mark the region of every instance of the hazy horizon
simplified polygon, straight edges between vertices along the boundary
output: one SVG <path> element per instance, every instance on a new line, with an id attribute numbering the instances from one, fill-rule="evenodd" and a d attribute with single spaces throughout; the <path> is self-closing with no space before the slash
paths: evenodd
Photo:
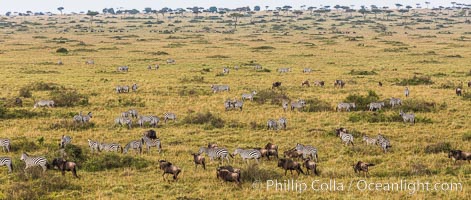
<path id="1" fill-rule="evenodd" d="M 106 1 L 100 0 L 82 0 L 78 1 L 64 0 L 10 0 L 2 3 L 0 7 L 0 14 L 2 15 L 9 11 L 12 12 L 24 12 L 28 11 L 37 12 L 46 12 L 59 13 L 57 7 L 64 7 L 63 13 L 79 12 L 82 11 L 92 10 L 101 12 L 103 8 L 114 8 L 116 11 L 118 8 L 129 9 L 137 9 L 141 11 L 146 7 L 150 7 L 153 9 L 159 9 L 164 7 L 175 8 L 184 8 L 196 6 L 207 8 L 211 6 L 230 8 L 235 8 L 245 6 L 249 6 L 252 10 L 255 5 L 260 6 L 262 10 L 265 10 L 265 6 L 269 6 L 269 9 L 286 5 L 290 5 L 295 9 L 299 9 L 301 5 L 312 6 L 318 7 L 328 5 L 332 6 L 339 5 L 347 5 L 345 6 L 355 5 L 355 10 L 362 5 L 368 6 L 372 5 L 383 6 L 388 6 L 391 8 L 395 8 L 394 4 L 399 3 L 405 6 L 409 5 L 416 9 L 416 3 L 420 3 L 422 8 L 426 8 L 425 1 L 402 0 L 392 1 L 379 0 L 381 1 L 369 0 L 358 1 L 352 0 L 322 0 L 318 1 L 306 0 L 297 0 L 287 1 L 275 0 L 257 1 L 249 0 L 229 1 L 215 0 L 211 1 L 207 0 L 182 0 L 164 1 L 142 0 L 110 0 Z M 430 0 L 429 8 L 440 6 L 451 6 L 451 2 L 439 1 Z"/>

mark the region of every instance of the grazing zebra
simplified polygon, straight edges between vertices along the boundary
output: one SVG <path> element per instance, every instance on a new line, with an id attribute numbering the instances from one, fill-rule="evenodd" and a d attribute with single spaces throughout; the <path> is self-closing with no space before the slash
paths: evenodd
<path id="1" fill-rule="evenodd" d="M 339 111 L 343 110 L 348 111 L 350 111 L 351 108 L 356 108 L 355 103 L 346 103 L 342 102 L 338 104 L 336 110 Z"/>
<path id="2" fill-rule="evenodd" d="M 278 125 L 276 121 L 272 119 L 269 119 L 267 122 L 267 130 L 273 129 L 274 130 L 278 130 Z"/>
<path id="3" fill-rule="evenodd" d="M 232 68 L 237 71 L 238 69 L 239 71 L 239 65 L 238 67 L 237 65 Z"/>
<path id="4" fill-rule="evenodd" d="M 223 74 L 229 74 L 229 70 L 230 72 L 229 68 L 224 67 L 223 70 Z"/>
<path id="5" fill-rule="evenodd" d="M 254 70 L 262 70 L 262 66 L 260 65 L 255 65 L 254 68 Z"/>
<path id="6" fill-rule="evenodd" d="M 0 166 L 6 166 L 8 169 L 8 173 L 11 173 L 13 168 L 12 161 L 10 157 L 0 157 Z"/>
<path id="7" fill-rule="evenodd" d="M 119 117 L 115 119 L 115 125 L 121 125 L 119 126 L 127 125 L 130 130 L 132 127 L 132 120 L 128 118 L 120 117 Z"/>
<path id="8" fill-rule="evenodd" d="M 63 65 L 63 64 L 62 60 L 58 60 L 57 65 Z"/>
<path id="9" fill-rule="evenodd" d="M 50 108 L 50 107 L 54 107 L 55 103 L 53 100 L 40 100 L 34 104 L 34 108 L 41 107 L 46 107 L 46 106 Z"/>
<path id="10" fill-rule="evenodd" d="M 343 131 L 338 131 L 337 133 L 339 134 L 336 136 L 339 136 L 343 143 L 344 141 L 346 146 L 347 144 L 347 147 L 349 143 L 353 144 L 351 145 L 354 146 L 353 139 L 353 135 L 345 132 Z"/>
<path id="11" fill-rule="evenodd" d="M 140 127 L 141 127 L 145 126 L 143 125 L 148 122 L 149 124 L 150 125 L 155 128 L 158 124 L 158 122 L 161 120 L 156 116 L 142 116 L 142 114 L 139 118 L 138 122 L 137 122 Z"/>
<path id="12" fill-rule="evenodd" d="M 286 129 L 287 125 L 287 119 L 285 117 L 281 117 L 280 119 L 279 117 L 278 124 L 281 129 L 287 130 Z"/>
<path id="13" fill-rule="evenodd" d="M 282 103 L 282 107 L 285 112 L 289 109 L 288 108 L 289 102 L 287 100 L 283 100 Z"/>
<path id="14" fill-rule="evenodd" d="M 390 104 L 393 109 L 394 107 L 394 106 L 398 105 L 402 105 L 402 103 L 401 99 L 392 97 L 390 99 L 389 105 Z"/>
<path id="15" fill-rule="evenodd" d="M 316 162 L 318 162 L 318 159 L 317 148 L 314 147 L 310 145 L 303 145 L 298 143 L 295 148 L 295 149 L 298 153 L 302 153 L 303 157 L 304 158 L 311 157 L 311 159 L 315 159 Z"/>
<path id="16" fill-rule="evenodd" d="M 135 92 L 137 91 L 138 87 L 138 86 L 135 82 L 132 86 L 132 91 Z"/>
<path id="17" fill-rule="evenodd" d="M 373 102 L 368 105 L 369 109 L 369 111 L 381 110 L 381 108 L 385 106 L 384 102 Z"/>
<path id="18" fill-rule="evenodd" d="M 334 87 L 338 87 L 343 88 L 345 86 L 345 82 L 342 80 L 335 80 L 334 85 Z"/>
<path id="19" fill-rule="evenodd" d="M 88 144 L 91 150 L 91 153 L 98 151 L 99 151 L 100 143 L 96 141 L 91 141 L 93 140 L 88 139 Z"/>
<path id="20" fill-rule="evenodd" d="M 115 143 L 100 143 L 98 151 L 99 150 L 101 152 L 105 151 L 106 152 L 110 152 L 114 151 L 117 152 L 121 152 L 121 153 L 123 152 L 123 148 L 119 144 Z"/>
<path id="21" fill-rule="evenodd" d="M 211 85 L 211 88 L 213 92 L 214 93 L 222 91 L 230 91 L 230 87 L 227 85 Z"/>
<path id="22" fill-rule="evenodd" d="M 148 65 L 147 68 L 148 70 L 152 70 L 152 66 L 150 65 Z"/>
<path id="23" fill-rule="evenodd" d="M 122 72 L 128 72 L 129 67 L 127 66 L 119 66 L 117 69 L 117 71 Z"/>
<path id="24" fill-rule="evenodd" d="M 86 115 L 82 115 L 81 117 L 82 119 L 82 123 L 86 123 L 90 122 L 90 120 L 92 117 L 92 112 L 90 112 Z"/>
<path id="25" fill-rule="evenodd" d="M 73 118 L 74 122 L 77 122 L 82 123 L 83 122 L 82 117 L 82 111 L 80 111 L 79 114 L 74 116 Z"/>
<path id="26" fill-rule="evenodd" d="M 24 161 L 26 165 L 25 170 L 31 167 L 39 166 L 42 167 L 43 171 L 44 172 L 45 172 L 49 165 L 46 158 L 42 156 L 35 157 L 31 157 L 27 154 L 26 153 L 22 153 L 20 160 Z"/>
<path id="27" fill-rule="evenodd" d="M 127 112 L 129 113 L 131 117 L 136 118 L 138 118 L 138 111 L 134 109 L 131 109 Z"/>
<path id="28" fill-rule="evenodd" d="M 62 135 L 61 139 L 60 144 L 59 143 L 60 148 L 64 148 L 67 146 L 65 145 L 71 144 L 72 140 L 72 138 L 70 136 Z"/>
<path id="29" fill-rule="evenodd" d="M 115 90 L 117 94 L 118 93 L 121 93 L 122 89 L 122 87 L 120 86 L 116 86 Z"/>
<path id="30" fill-rule="evenodd" d="M 252 101 L 253 101 L 254 97 L 257 93 L 256 91 L 251 91 L 253 92 L 248 94 L 246 93 L 242 94 L 241 99 L 244 100 L 248 99 Z"/>
<path id="31" fill-rule="evenodd" d="M 121 89 L 121 93 L 129 93 L 130 89 L 129 91 L 129 86 L 122 86 Z"/>
<path id="32" fill-rule="evenodd" d="M 10 152 L 10 150 L 11 146 L 10 141 L 9 139 L 1 138 L 0 139 L 0 146 L 2 147 L 2 151 L 6 152 Z"/>
<path id="33" fill-rule="evenodd" d="M 400 115 L 403 119 L 404 123 L 409 122 L 413 124 L 415 123 L 415 115 L 412 113 L 409 114 L 405 113 L 401 110 L 400 113 Z"/>
<path id="34" fill-rule="evenodd" d="M 228 163 L 230 162 L 229 157 L 233 155 L 229 154 L 227 149 L 223 148 L 213 148 L 201 147 L 198 152 L 198 154 L 200 154 L 204 152 L 210 159 L 210 161 L 214 160 L 215 158 L 218 159 L 218 158 L 221 159 L 222 164 L 224 164 L 224 159 L 226 159 Z"/>
<path id="35" fill-rule="evenodd" d="M 144 145 L 145 143 L 147 148 L 147 153 L 150 153 L 150 149 L 151 147 L 155 147 L 157 148 L 159 153 L 161 153 L 162 145 L 161 147 L 161 142 L 159 138 L 153 139 L 152 139 L 148 137 L 144 134 L 142 138 L 141 137 L 141 141 Z"/>
<path id="36" fill-rule="evenodd" d="M 235 109 L 240 109 L 241 112 L 243 108 L 243 101 L 234 99 L 232 102 L 232 107 Z"/>
<path id="37" fill-rule="evenodd" d="M 279 68 L 278 71 L 280 73 L 286 73 L 291 71 L 291 69 L 289 68 Z"/>
<path id="38" fill-rule="evenodd" d="M 377 143 L 377 139 L 368 137 L 369 136 L 363 136 L 362 142 L 363 141 L 367 142 L 366 143 L 366 145 L 375 145 Z"/>
<path id="39" fill-rule="evenodd" d="M 87 60 L 85 63 L 85 64 L 92 65 L 94 64 L 94 60 Z"/>
<path id="40" fill-rule="evenodd" d="M 310 68 L 304 68 L 303 71 L 303 73 L 311 73 L 312 71 L 312 69 Z"/>
<path id="41" fill-rule="evenodd" d="M 137 151 L 140 155 L 142 152 L 142 141 L 140 140 L 134 140 L 132 141 L 125 145 L 125 146 L 123 150 L 123 154 L 125 154 L 130 150 L 128 149 L 133 149 Z"/>
<path id="42" fill-rule="evenodd" d="M 324 81 L 320 81 L 316 80 L 314 83 L 314 85 L 321 87 L 324 87 L 325 83 Z"/>
<path id="43" fill-rule="evenodd" d="M 410 88 L 406 87 L 404 93 L 406 97 L 408 97 L 410 93 L 409 89 Z"/>
<path id="44" fill-rule="evenodd" d="M 299 100 L 295 102 L 291 102 L 291 110 L 294 110 L 296 107 L 298 110 L 302 110 L 304 107 L 306 103 L 305 100 Z"/>
<path id="45" fill-rule="evenodd" d="M 166 63 L 169 64 L 176 64 L 176 61 L 173 59 L 170 58 L 166 60 Z"/>
<path id="46" fill-rule="evenodd" d="M 227 111 L 231 109 L 232 109 L 232 101 L 229 99 L 227 99 L 224 103 L 225 110 Z"/>
<path id="47" fill-rule="evenodd" d="M 261 152 L 259 150 L 253 149 L 246 149 L 236 148 L 233 154 L 231 155 L 236 156 L 238 154 L 240 155 L 244 162 L 247 158 L 247 165 L 249 159 L 255 159 L 258 164 L 259 162 L 259 160 L 257 159 L 261 158 Z"/>
<path id="48" fill-rule="evenodd" d="M 122 112 L 121 115 L 121 117 L 126 118 L 130 117 L 129 116 L 129 112 L 125 111 L 127 112 Z"/>
<path id="49" fill-rule="evenodd" d="M 390 141 L 380 134 L 379 133 L 376 139 L 376 144 L 380 146 L 383 150 L 385 154 L 388 151 L 386 150 L 392 147 L 390 144 Z"/>
<path id="50" fill-rule="evenodd" d="M 177 118 L 175 114 L 170 112 L 166 112 L 165 114 L 164 112 L 164 121 L 166 124 L 167 120 L 173 120 L 174 122 L 178 119 Z"/>

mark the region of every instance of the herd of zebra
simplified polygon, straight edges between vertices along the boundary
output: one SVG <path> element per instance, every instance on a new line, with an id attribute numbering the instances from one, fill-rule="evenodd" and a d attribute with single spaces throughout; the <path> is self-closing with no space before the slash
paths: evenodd
<path id="1" fill-rule="evenodd" d="M 157 127 L 159 122 L 160 122 L 160 118 L 158 116 L 152 115 L 139 115 L 137 110 L 133 109 L 129 110 L 121 113 L 121 115 L 115 119 L 115 125 L 120 126 L 127 126 L 130 130 L 132 127 L 132 123 L 133 125 L 132 118 L 137 119 L 137 123 L 139 127 L 143 127 L 147 124 L 148 124 L 153 127 Z M 176 114 L 175 114 L 171 112 L 165 112 L 163 118 L 164 123 L 167 123 L 168 120 L 171 120 L 175 122 L 177 119 Z"/>
<path id="2" fill-rule="evenodd" d="M 130 87 L 128 86 L 116 86 L 115 90 L 117 94 L 118 93 L 129 93 L 130 91 Z M 132 91 L 135 92 L 137 91 L 138 87 L 138 86 L 135 82 L 131 87 Z"/>

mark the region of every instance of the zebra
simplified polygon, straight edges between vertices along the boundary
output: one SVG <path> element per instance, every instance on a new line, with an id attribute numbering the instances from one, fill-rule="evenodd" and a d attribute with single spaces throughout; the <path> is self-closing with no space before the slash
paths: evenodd
<path id="1" fill-rule="evenodd" d="M 63 65 L 63 64 L 62 60 L 58 60 L 57 65 Z"/>
<path id="2" fill-rule="evenodd" d="M 224 103 L 225 111 L 227 111 L 231 109 L 232 109 L 232 101 L 229 99 L 227 99 Z"/>
<path id="3" fill-rule="evenodd" d="M 155 70 L 158 70 L 160 68 L 159 65 L 160 64 L 155 64 Z"/>
<path id="4" fill-rule="evenodd" d="M 363 139 L 362 140 L 366 142 L 366 145 L 371 145 L 372 143 L 372 145 L 376 144 L 377 140 L 378 139 L 367 137 L 369 136 L 363 136 Z"/>
<path id="5" fill-rule="evenodd" d="M 338 131 L 338 135 L 336 136 L 339 136 L 343 143 L 344 141 L 346 146 L 347 145 L 350 143 L 353 145 L 351 146 L 354 146 L 353 139 L 353 135 L 345 132 L 343 131 Z"/>
<path id="6" fill-rule="evenodd" d="M 404 91 L 405 97 L 408 97 L 410 93 L 409 89 L 407 86 Z"/>
<path id="7" fill-rule="evenodd" d="M 225 67 L 223 69 L 223 74 L 229 74 L 230 71 L 229 68 Z"/>
<path id="8" fill-rule="evenodd" d="M 388 149 L 392 147 L 390 144 L 390 141 L 380 134 L 379 133 L 376 140 L 376 144 L 380 146 L 383 150 L 385 154 L 386 153 Z"/>
<path id="9" fill-rule="evenodd" d="M 140 116 L 138 122 L 137 122 L 140 127 L 143 127 L 146 122 L 149 122 L 149 126 L 150 125 L 155 128 L 160 120 L 157 116 Z"/>
<path id="10" fill-rule="evenodd" d="M 246 93 L 245 93 L 241 95 L 241 99 L 243 100 L 250 99 L 248 100 L 253 101 L 254 97 L 257 93 L 256 91 L 251 91 L 253 92 L 248 94 Z"/>
<path id="11" fill-rule="evenodd" d="M 88 65 L 93 65 L 94 64 L 94 60 L 88 60 L 84 63 Z"/>
<path id="12" fill-rule="evenodd" d="M 312 71 L 312 69 L 310 68 L 304 68 L 303 71 L 303 73 L 311 73 Z"/>
<path id="13" fill-rule="evenodd" d="M 121 93 L 129 93 L 130 89 L 129 91 L 129 86 L 122 86 L 121 89 Z"/>
<path id="14" fill-rule="evenodd" d="M 384 102 L 373 102 L 368 105 L 369 109 L 369 111 L 372 111 L 379 110 L 383 107 L 385 106 Z"/>
<path id="15" fill-rule="evenodd" d="M 121 153 L 123 152 L 123 148 L 119 144 L 115 143 L 100 143 L 98 150 L 101 152 L 106 151 L 104 152 L 109 152 L 113 151 L 118 152 L 120 151 Z"/>
<path id="16" fill-rule="evenodd" d="M 120 117 L 119 117 L 115 119 L 115 125 L 127 125 L 130 130 L 132 127 L 132 120 L 128 118 Z"/>
<path id="17" fill-rule="evenodd" d="M 75 122 L 82 123 L 83 122 L 82 117 L 82 111 L 80 111 L 78 115 L 73 116 L 74 123 Z"/>
<path id="18" fill-rule="evenodd" d="M 142 141 L 140 140 L 134 140 L 125 145 L 124 149 L 123 150 L 123 154 L 125 154 L 130 150 L 128 149 L 133 149 L 137 151 L 138 151 L 139 154 L 143 153 L 142 152 Z"/>
<path id="19" fill-rule="evenodd" d="M 134 109 L 130 109 L 128 112 L 130 116 L 134 118 L 138 118 L 138 111 Z"/>
<path id="20" fill-rule="evenodd" d="M 232 107 L 235 109 L 240 109 L 241 112 L 243 108 L 243 101 L 238 100 L 234 99 L 232 102 Z"/>
<path id="21" fill-rule="evenodd" d="M 334 83 L 334 87 L 338 87 L 343 88 L 345 86 L 345 82 L 342 80 L 335 80 Z"/>
<path id="22" fill-rule="evenodd" d="M 278 130 L 278 124 L 275 120 L 271 119 L 270 118 L 267 122 L 267 130 L 273 129 L 274 130 Z"/>
<path id="23" fill-rule="evenodd" d="M 2 151 L 6 152 L 10 152 L 11 145 L 10 143 L 10 139 L 2 138 L 0 138 L 0 146 L 2 147 Z"/>
<path id="24" fill-rule="evenodd" d="M 62 135 L 61 140 L 59 145 L 61 148 L 65 148 L 67 146 L 65 145 L 71 144 L 72 140 L 72 138 L 70 136 Z"/>
<path id="25" fill-rule="evenodd" d="M 326 84 L 324 83 L 326 82 L 317 80 L 315 82 L 314 80 L 314 85 L 321 87 L 322 87 Z"/>
<path id="26" fill-rule="evenodd" d="M 46 106 L 50 108 L 50 107 L 54 107 L 55 106 L 55 102 L 52 100 L 40 100 L 34 104 L 34 108 L 41 107 L 46 107 Z"/>
<path id="27" fill-rule="evenodd" d="M 132 91 L 135 92 L 137 91 L 138 87 L 138 86 L 135 82 L 132 86 Z"/>
<path id="28" fill-rule="evenodd" d="M 129 113 L 127 110 L 126 112 L 122 112 L 121 115 L 121 117 L 126 118 L 128 118 L 130 114 Z"/>
<path id="29" fill-rule="evenodd" d="M 119 66 L 117 69 L 117 71 L 124 72 L 128 72 L 129 67 L 127 66 Z"/>
<path id="30" fill-rule="evenodd" d="M 122 87 L 120 86 L 116 86 L 115 90 L 117 94 L 118 93 L 121 93 L 122 91 Z"/>
<path id="31" fill-rule="evenodd" d="M 147 68 L 148 70 L 152 70 L 152 66 L 150 65 L 148 65 Z"/>
<path id="32" fill-rule="evenodd" d="M 164 112 L 164 121 L 166 124 L 167 120 L 173 120 L 174 122 L 178 119 L 177 118 L 175 114 L 170 112 L 166 112 L 165 114 Z"/>
<path id="33" fill-rule="evenodd" d="M 100 144 L 99 142 L 88 139 L 88 144 L 91 150 L 91 153 L 98 151 L 99 151 Z"/>
<path id="34" fill-rule="evenodd" d="M 35 157 L 31 157 L 27 154 L 26 153 L 22 153 L 20 160 L 24 161 L 26 165 L 25 170 L 31 167 L 40 166 L 43 170 L 43 172 L 45 172 L 49 165 L 46 158 L 42 156 Z"/>
<path id="35" fill-rule="evenodd" d="M 291 69 L 289 68 L 279 68 L 278 71 L 280 73 L 286 73 L 291 71 Z"/>
<path id="36" fill-rule="evenodd" d="M 142 144 L 146 144 L 147 149 L 147 153 L 150 153 L 150 149 L 151 147 L 155 147 L 157 148 L 159 153 L 161 153 L 162 145 L 161 147 L 161 142 L 159 138 L 153 139 L 152 139 L 148 137 L 144 134 L 142 138 L 141 137 L 141 142 Z"/>
<path id="37" fill-rule="evenodd" d="M 403 119 L 404 123 L 409 122 L 413 124 L 415 123 L 415 115 L 412 113 L 409 114 L 405 113 L 401 110 L 400 113 L 400 115 Z"/>
<path id="38" fill-rule="evenodd" d="M 88 123 L 92 117 L 92 112 L 90 112 L 86 115 L 83 115 L 82 118 L 82 122 L 84 123 Z"/>
<path id="39" fill-rule="evenodd" d="M 298 153 L 302 153 L 303 154 L 303 158 L 311 157 L 311 159 L 315 159 L 316 162 L 318 162 L 318 159 L 317 148 L 314 147 L 310 145 L 304 145 L 297 143 L 295 149 Z"/>
<path id="40" fill-rule="evenodd" d="M 222 91 L 230 91 L 230 87 L 227 85 L 211 85 L 211 88 L 213 92 L 214 93 Z"/>
<path id="41" fill-rule="evenodd" d="M 169 64 L 176 64 L 176 61 L 173 59 L 170 58 L 166 60 L 166 63 Z"/>
<path id="42" fill-rule="evenodd" d="M 350 111 L 351 108 L 356 108 L 355 103 L 346 103 L 342 102 L 338 104 L 336 108 L 337 111 L 345 110 L 346 111 Z"/>
<path id="43" fill-rule="evenodd" d="M 400 98 L 396 98 L 392 97 L 390 99 L 389 105 L 390 104 L 393 109 L 394 107 L 394 106 L 398 105 L 402 105 L 402 102 Z"/>
<path id="44" fill-rule="evenodd" d="M 293 109 L 298 108 L 298 110 L 299 110 L 303 109 L 306 103 L 305 100 L 299 100 L 295 102 L 291 102 L 291 110 L 295 110 Z"/>
<path id="45" fill-rule="evenodd" d="M 289 102 L 287 100 L 283 100 L 282 103 L 282 107 L 285 112 L 289 109 L 288 108 Z"/>
<path id="46" fill-rule="evenodd" d="M 262 70 L 262 66 L 260 65 L 255 65 L 254 68 L 254 70 Z"/>
<path id="47" fill-rule="evenodd" d="M 287 125 L 287 119 L 285 117 L 281 117 L 280 119 L 279 117 L 278 124 L 281 129 L 286 129 Z"/>
<path id="48" fill-rule="evenodd" d="M 237 69 L 238 71 L 240 67 L 236 65 L 236 66 L 233 67 L 233 69 L 237 71 Z"/>
<path id="49" fill-rule="evenodd" d="M 12 166 L 12 161 L 10 157 L 0 157 L 0 166 L 6 166 L 8 169 L 8 173 L 12 173 L 13 165 Z"/>
<path id="50" fill-rule="evenodd" d="M 198 152 L 198 154 L 205 153 L 207 154 L 211 161 L 220 157 L 222 164 L 224 164 L 224 159 L 226 159 L 228 163 L 230 162 L 229 157 L 233 155 L 229 154 L 227 149 L 223 148 L 213 148 L 201 147 Z"/>
<path id="51" fill-rule="evenodd" d="M 253 149 L 246 149 L 236 148 L 232 156 L 236 156 L 238 154 L 240 155 L 244 162 L 247 158 L 247 165 L 249 159 L 255 159 L 258 164 L 259 162 L 259 160 L 257 159 L 261 158 L 261 152 L 259 150 Z"/>

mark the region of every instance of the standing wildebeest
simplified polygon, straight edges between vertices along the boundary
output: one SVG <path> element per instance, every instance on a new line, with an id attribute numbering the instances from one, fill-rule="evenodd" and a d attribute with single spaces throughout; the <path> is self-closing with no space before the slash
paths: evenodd
<path id="1" fill-rule="evenodd" d="M 467 152 L 464 152 L 460 150 L 450 150 L 449 155 L 448 153 L 448 158 L 451 158 L 455 160 L 455 164 L 457 160 L 468 160 L 468 164 L 471 160 L 471 153 Z"/>
<path id="2" fill-rule="evenodd" d="M 404 123 L 409 122 L 413 124 L 415 123 L 415 115 L 412 113 L 409 114 L 405 113 L 401 110 L 400 113 L 400 115 L 403 119 Z"/>
<path id="3" fill-rule="evenodd" d="M 323 87 L 325 84 L 325 82 L 323 81 L 316 80 L 314 83 L 315 86 Z"/>
<path id="4" fill-rule="evenodd" d="M 217 178 L 221 178 L 223 180 L 227 182 L 236 182 L 234 183 L 239 184 L 241 183 L 240 178 L 241 173 L 240 169 L 233 168 L 232 166 L 220 166 L 222 167 L 218 167 L 216 172 Z"/>
<path id="5" fill-rule="evenodd" d="M 360 161 L 358 161 L 358 163 L 354 165 L 353 166 L 355 173 L 357 173 L 363 171 L 365 174 L 365 178 L 369 172 L 368 171 L 368 167 L 370 166 L 374 166 L 374 164 L 367 163 Z"/>
<path id="6" fill-rule="evenodd" d="M 310 158 L 306 158 L 305 160 L 304 158 L 304 166 L 305 166 L 307 171 L 306 171 L 308 175 L 311 169 L 312 171 L 312 173 L 316 174 L 314 175 L 319 175 L 317 171 L 317 166 L 316 162 L 313 161 L 312 162 Z"/>
<path id="7" fill-rule="evenodd" d="M 283 154 L 285 158 L 292 158 L 290 159 L 298 158 L 302 158 L 303 154 L 300 152 L 299 152 L 295 149 L 289 149 L 291 150 L 284 151 Z"/>
<path id="8" fill-rule="evenodd" d="M 382 82 L 378 82 L 378 84 L 381 88 L 383 85 L 383 83 Z"/>
<path id="9" fill-rule="evenodd" d="M 144 136 L 145 136 L 151 139 L 157 139 L 157 135 L 155 130 L 151 129 L 149 130 L 144 132 L 143 135 Z"/>
<path id="10" fill-rule="evenodd" d="M 468 87 L 471 87 L 471 81 L 468 82 Z"/>
<path id="11" fill-rule="evenodd" d="M 41 107 L 46 107 L 46 106 L 50 108 L 50 107 L 54 107 L 55 103 L 53 100 L 40 100 L 34 104 L 34 108 Z"/>
<path id="12" fill-rule="evenodd" d="M 305 86 L 310 87 L 310 84 L 308 80 L 306 80 L 302 82 L 301 86 L 304 87 Z"/>
<path id="13" fill-rule="evenodd" d="M 408 97 L 410 94 L 409 88 L 407 86 L 404 91 L 405 97 Z"/>
<path id="14" fill-rule="evenodd" d="M 77 166 L 75 162 L 71 162 L 64 160 L 66 159 L 60 158 L 55 158 L 52 163 L 52 165 L 55 169 L 56 167 L 60 170 L 61 170 L 63 176 L 65 176 L 65 171 L 71 171 L 74 177 L 79 178 L 77 174 L 76 167 Z"/>
<path id="15" fill-rule="evenodd" d="M 164 175 L 167 174 L 172 174 L 174 180 L 177 180 L 178 175 L 181 171 L 181 169 L 169 162 L 164 160 L 160 160 L 159 162 L 160 168 L 161 169 L 164 171 L 162 175 L 163 179 L 166 180 Z"/>
<path id="16" fill-rule="evenodd" d="M 303 170 L 302 172 L 301 164 L 297 162 L 290 159 L 282 158 L 278 161 L 278 167 L 280 167 L 284 169 L 285 171 L 285 176 L 287 175 L 287 171 L 290 170 L 291 176 L 293 170 L 297 171 L 298 175 L 301 173 L 304 174 Z"/>
<path id="17" fill-rule="evenodd" d="M 334 83 L 334 87 L 338 87 L 343 88 L 345 86 L 345 82 L 342 80 L 335 80 Z"/>
<path id="18" fill-rule="evenodd" d="M 458 87 L 458 89 L 457 87 L 455 91 L 457 96 L 462 96 L 462 89 Z"/>
<path id="19" fill-rule="evenodd" d="M 205 166 L 205 159 L 201 154 L 195 153 L 190 154 L 193 155 L 194 159 L 195 167 L 196 170 L 198 164 L 202 165 L 204 170 L 206 169 Z"/>
<path id="20" fill-rule="evenodd" d="M 277 88 L 279 88 L 281 86 L 281 82 L 275 82 L 273 83 L 272 84 L 272 89 Z"/>

